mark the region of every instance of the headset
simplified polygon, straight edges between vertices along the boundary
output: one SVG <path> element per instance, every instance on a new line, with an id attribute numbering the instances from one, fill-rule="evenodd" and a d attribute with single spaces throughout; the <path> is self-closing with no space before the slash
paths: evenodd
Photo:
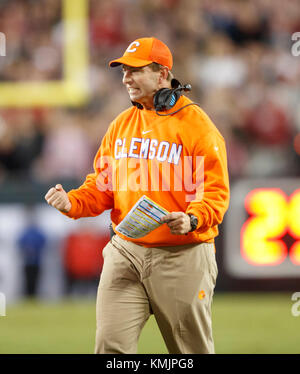
<path id="1" fill-rule="evenodd" d="M 190 84 L 182 85 L 177 79 L 173 78 L 171 81 L 171 88 L 162 88 L 155 93 L 153 100 L 154 107 L 157 115 L 166 116 L 174 114 L 178 112 L 184 108 L 191 105 L 195 105 L 200 106 L 196 103 L 191 103 L 184 106 L 180 108 L 173 112 L 165 114 L 158 112 L 165 111 L 171 109 L 175 105 L 179 98 L 182 94 L 182 90 L 186 92 L 191 91 L 192 87 Z M 136 102 L 131 103 L 136 106 L 140 109 L 144 109 L 142 105 Z"/>

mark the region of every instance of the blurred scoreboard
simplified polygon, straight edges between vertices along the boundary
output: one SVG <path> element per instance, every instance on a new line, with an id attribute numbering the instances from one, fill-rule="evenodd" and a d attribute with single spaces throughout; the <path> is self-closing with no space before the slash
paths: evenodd
<path id="1" fill-rule="evenodd" d="M 224 222 L 224 270 L 231 276 L 237 278 L 300 278 L 300 179 L 289 179 L 283 178 L 279 179 L 242 180 L 233 184 L 231 188 L 231 197 L 230 206 Z"/>

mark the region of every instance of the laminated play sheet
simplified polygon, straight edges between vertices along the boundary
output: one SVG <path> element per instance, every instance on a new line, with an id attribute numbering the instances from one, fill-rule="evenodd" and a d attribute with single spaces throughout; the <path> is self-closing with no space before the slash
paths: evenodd
<path id="1" fill-rule="evenodd" d="M 165 215 L 169 214 L 169 212 L 156 203 L 146 196 L 144 194 L 137 202 L 132 208 L 123 220 L 115 227 L 115 231 L 116 231 L 130 238 L 139 238 L 144 236 L 155 229 L 161 225 L 160 220 Z"/>

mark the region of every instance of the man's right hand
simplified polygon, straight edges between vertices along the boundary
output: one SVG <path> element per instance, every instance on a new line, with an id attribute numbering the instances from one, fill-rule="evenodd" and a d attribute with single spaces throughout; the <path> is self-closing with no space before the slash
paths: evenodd
<path id="1" fill-rule="evenodd" d="M 68 213 L 70 211 L 71 207 L 71 203 L 66 192 L 60 184 L 58 184 L 54 187 L 50 188 L 46 195 L 45 194 L 45 199 L 49 205 L 53 206 L 55 208 L 64 213 Z"/>

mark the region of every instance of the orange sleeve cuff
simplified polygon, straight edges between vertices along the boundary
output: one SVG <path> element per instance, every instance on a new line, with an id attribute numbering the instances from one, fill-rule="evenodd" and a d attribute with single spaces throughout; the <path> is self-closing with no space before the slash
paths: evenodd
<path id="1" fill-rule="evenodd" d="M 61 213 L 68 217 L 73 218 L 75 219 L 76 217 L 77 206 L 77 202 L 75 198 L 70 194 L 68 192 L 68 196 L 71 203 L 71 207 L 70 211 L 66 213 L 62 212 Z"/>

